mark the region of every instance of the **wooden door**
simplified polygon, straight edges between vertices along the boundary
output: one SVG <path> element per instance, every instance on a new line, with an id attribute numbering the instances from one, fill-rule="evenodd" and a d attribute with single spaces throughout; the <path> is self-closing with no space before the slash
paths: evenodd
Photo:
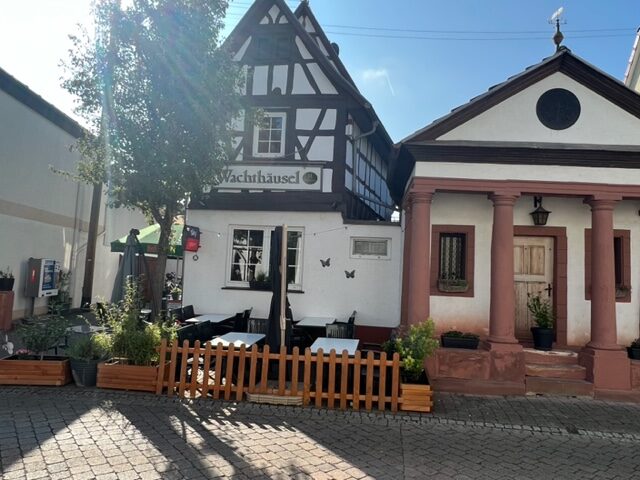
<path id="1" fill-rule="evenodd" d="M 518 339 L 527 340 L 531 338 L 530 328 L 536 325 L 527 307 L 527 302 L 529 295 L 535 295 L 539 293 L 550 302 L 553 302 L 552 290 L 553 286 L 554 249 L 554 239 L 550 237 L 514 237 L 514 264 L 516 305 L 515 318 L 515 334 Z"/>

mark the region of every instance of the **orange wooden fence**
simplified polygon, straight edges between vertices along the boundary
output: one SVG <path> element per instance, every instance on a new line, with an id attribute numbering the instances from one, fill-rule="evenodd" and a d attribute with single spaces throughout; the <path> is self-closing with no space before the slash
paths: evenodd
<path id="1" fill-rule="evenodd" d="M 327 354 L 320 350 L 314 355 L 308 348 L 302 354 L 296 346 L 289 355 L 283 347 L 279 353 L 271 353 L 267 345 L 260 350 L 255 345 L 249 350 L 242 346 L 238 349 L 232 345 L 227 348 L 221 344 L 213 345 L 209 342 L 202 346 L 198 340 L 191 348 L 187 340 L 179 347 L 177 339 L 169 346 L 164 339 L 160 349 L 160 359 L 156 393 L 192 398 L 204 397 L 238 401 L 254 395 L 269 395 L 278 398 L 297 397 L 302 405 L 326 406 L 332 408 L 375 409 L 397 411 L 402 401 L 400 397 L 400 361 L 397 352 L 389 360 L 385 351 L 376 356 L 370 351 L 364 358 L 359 350 L 352 358 L 345 352 L 337 353 L 333 350 Z"/>

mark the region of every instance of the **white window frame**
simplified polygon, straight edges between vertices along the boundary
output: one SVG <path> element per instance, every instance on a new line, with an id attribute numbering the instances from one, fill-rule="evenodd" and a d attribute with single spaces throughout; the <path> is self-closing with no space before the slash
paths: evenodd
<path id="1" fill-rule="evenodd" d="M 282 129 L 280 145 L 280 151 L 272 153 L 269 152 L 265 153 L 259 153 L 258 150 L 260 126 L 259 124 L 254 125 L 253 146 L 253 157 L 272 158 L 284 156 L 285 152 L 286 130 L 286 126 L 287 116 L 286 112 L 275 111 L 269 112 L 264 112 L 264 117 L 269 118 L 282 117 Z"/>
<path id="2" fill-rule="evenodd" d="M 391 260 L 391 243 L 392 239 L 388 237 L 350 237 L 349 250 L 350 258 L 359 259 L 382 260 Z M 361 254 L 354 253 L 355 243 L 357 241 L 363 241 L 378 242 L 385 241 L 387 245 L 387 255 Z"/>
<path id="3" fill-rule="evenodd" d="M 231 268 L 233 257 L 233 240 L 234 230 L 263 230 L 262 262 L 256 268 L 256 272 L 261 271 L 268 274 L 270 253 L 270 244 L 271 232 L 277 227 L 270 225 L 246 225 L 236 224 L 234 225 L 229 225 L 228 236 L 228 244 L 226 257 L 225 278 L 225 287 L 248 288 L 250 286 L 248 281 L 234 281 L 230 280 L 231 274 Z M 288 285 L 289 290 L 294 291 L 301 291 L 303 286 L 304 264 L 304 240 L 305 236 L 303 227 L 288 227 L 288 232 L 296 231 L 302 234 L 302 238 L 299 257 L 300 283 L 296 284 L 292 283 Z"/>

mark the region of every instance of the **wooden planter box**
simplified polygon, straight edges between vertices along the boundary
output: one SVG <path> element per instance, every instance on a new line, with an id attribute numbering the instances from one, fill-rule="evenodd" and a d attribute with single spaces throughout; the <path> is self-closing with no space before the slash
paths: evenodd
<path id="1" fill-rule="evenodd" d="M 438 289 L 443 292 L 452 293 L 463 293 L 468 291 L 469 286 L 467 281 L 462 281 L 458 280 L 454 281 L 442 280 L 438 280 Z"/>
<path id="2" fill-rule="evenodd" d="M 70 368 L 69 359 L 64 357 L 45 356 L 44 360 L 34 359 L 18 359 L 16 355 L 0 360 L 0 384 L 5 385 L 40 385 L 61 386 L 70 383 L 72 378 Z"/>
<path id="3" fill-rule="evenodd" d="M 98 364 L 97 387 L 102 388 L 150 392 L 155 392 L 157 385 L 159 366 L 140 366 L 128 365 L 120 360 L 109 360 L 109 361 Z M 165 368 L 165 372 L 168 372 L 168 368 Z"/>
<path id="4" fill-rule="evenodd" d="M 400 383 L 400 395 L 401 399 L 400 408 L 401 411 L 426 412 L 427 413 L 431 411 L 433 405 L 432 396 L 432 391 L 430 385 Z"/>

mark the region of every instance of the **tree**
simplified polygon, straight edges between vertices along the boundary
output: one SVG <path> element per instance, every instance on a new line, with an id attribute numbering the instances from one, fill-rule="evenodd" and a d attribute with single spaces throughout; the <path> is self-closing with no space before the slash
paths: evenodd
<path id="1" fill-rule="evenodd" d="M 80 140 L 78 145 L 82 158 L 78 168 L 78 179 L 93 184 L 104 183 L 108 190 L 108 206 L 113 207 L 138 208 L 150 221 L 160 224 L 157 267 L 151 279 L 154 296 L 154 312 L 159 311 L 172 224 L 176 216 L 182 212 L 190 196 L 216 183 L 216 178 L 228 160 L 231 144 L 233 119 L 239 115 L 242 79 L 240 70 L 225 49 L 220 48 L 220 33 L 228 4 L 226 0 L 131 0 L 122 4 L 120 0 L 97 0 L 94 6 L 95 34 L 89 35 L 85 29 L 73 37 L 63 87 L 78 98 L 76 111 L 86 120 L 92 133 Z"/>

